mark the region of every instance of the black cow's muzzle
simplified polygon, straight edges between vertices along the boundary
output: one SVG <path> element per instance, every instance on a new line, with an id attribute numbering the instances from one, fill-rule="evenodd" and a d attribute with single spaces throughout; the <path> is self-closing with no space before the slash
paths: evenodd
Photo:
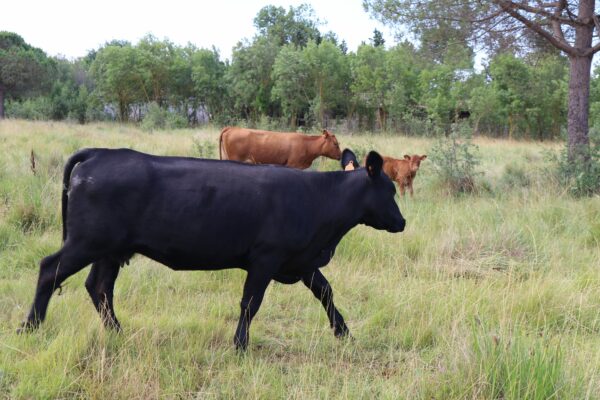
<path id="1" fill-rule="evenodd" d="M 396 224 L 390 229 L 387 229 L 388 232 L 392 233 L 396 233 L 403 232 L 405 228 L 406 224 L 406 220 L 404 219 L 403 219 Z"/>

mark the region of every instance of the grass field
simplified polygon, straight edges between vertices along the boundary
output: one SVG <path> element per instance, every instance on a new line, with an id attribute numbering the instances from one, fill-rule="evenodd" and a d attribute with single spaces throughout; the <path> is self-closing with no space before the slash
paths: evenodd
<path id="1" fill-rule="evenodd" d="M 232 344 L 245 272 L 238 270 L 215 272 L 174 272 L 139 255 L 121 271 L 115 290 L 115 309 L 125 331 L 119 335 L 104 329 L 83 285 L 89 267 L 66 281 L 62 295 L 53 297 L 46 322 L 35 333 L 19 336 L 14 333 L 32 302 L 39 260 L 59 248 L 61 239 L 59 205 L 62 167 L 69 154 L 82 147 L 129 147 L 156 154 L 183 155 L 216 154 L 217 129 L 145 133 L 133 127 L 100 124 L 86 125 L 2 121 L 0 129 L 0 398 L 146 399 L 151 398 L 273 398 L 496 399 L 567 399 L 600 398 L 600 198 L 570 198 L 553 178 L 544 154 L 558 149 L 560 145 L 479 139 L 483 190 L 473 195 L 448 197 L 437 180 L 429 159 L 423 162 L 415 183 L 415 197 L 398 199 L 408 225 L 404 233 L 392 235 L 359 225 L 343 239 L 332 262 L 323 271 L 333 286 L 336 303 L 350 327 L 355 340 L 336 340 L 330 330 L 324 310 L 304 286 L 271 284 L 252 327 L 248 354 L 236 354 Z M 397 136 L 338 136 L 343 147 L 374 148 L 385 154 L 426 153 L 433 144 L 432 140 Z M 317 160 L 320 169 L 337 169 L 335 161 Z M 30 169 L 30 150 L 36 154 L 36 175 Z"/>

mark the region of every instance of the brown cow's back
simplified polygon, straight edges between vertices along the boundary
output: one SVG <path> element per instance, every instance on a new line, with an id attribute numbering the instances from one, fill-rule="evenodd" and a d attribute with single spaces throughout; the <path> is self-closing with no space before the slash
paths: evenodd
<path id="1" fill-rule="evenodd" d="M 232 127 L 227 127 L 222 130 L 220 140 L 220 154 L 222 159 L 232 160 L 257 164 L 275 164 L 304 169 L 310 167 L 314 159 L 321 155 L 339 159 L 339 146 L 334 135 L 327 133 L 317 136 L 308 136 L 300 133 L 278 132 Z"/>

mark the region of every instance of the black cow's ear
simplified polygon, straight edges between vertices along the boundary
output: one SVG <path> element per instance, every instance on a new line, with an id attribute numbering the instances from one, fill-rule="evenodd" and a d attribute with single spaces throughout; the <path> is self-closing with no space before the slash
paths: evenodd
<path id="1" fill-rule="evenodd" d="M 379 176 L 381 172 L 383 164 L 383 160 L 381 156 L 375 151 L 371 151 L 367 156 L 366 161 L 366 167 L 368 174 L 372 179 Z"/>
<path id="2" fill-rule="evenodd" d="M 342 169 L 345 169 L 349 163 L 352 163 L 355 168 L 358 168 L 358 162 L 356 156 L 351 150 L 347 148 L 343 150 L 341 157 L 341 165 Z"/>

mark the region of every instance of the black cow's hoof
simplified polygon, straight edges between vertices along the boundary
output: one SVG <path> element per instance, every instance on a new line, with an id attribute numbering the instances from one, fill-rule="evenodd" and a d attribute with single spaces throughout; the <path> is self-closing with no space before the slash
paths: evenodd
<path id="1" fill-rule="evenodd" d="M 105 329 L 106 329 L 115 333 L 120 334 L 124 331 L 123 330 L 119 322 L 117 321 L 107 321 L 104 323 Z"/>
<path id="2" fill-rule="evenodd" d="M 234 344 L 235 348 L 238 353 L 244 353 L 247 351 L 248 343 L 242 341 L 237 338 L 234 338 Z"/>
<path id="3" fill-rule="evenodd" d="M 37 324 L 32 323 L 27 321 L 23 322 L 22 322 L 20 326 L 16 331 L 18 335 L 29 333 L 36 329 L 38 327 Z"/>
<path id="4" fill-rule="evenodd" d="M 339 326 L 334 329 L 334 333 L 335 337 L 341 339 L 345 338 L 349 338 L 351 339 L 353 338 L 347 326 Z"/>

